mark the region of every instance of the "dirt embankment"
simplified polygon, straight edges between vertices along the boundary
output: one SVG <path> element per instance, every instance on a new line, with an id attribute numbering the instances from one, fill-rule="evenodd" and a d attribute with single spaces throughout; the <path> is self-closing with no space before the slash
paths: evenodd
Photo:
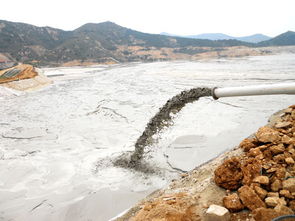
<path id="1" fill-rule="evenodd" d="M 20 64 L 22 65 L 18 65 L 11 68 L 5 69 L 0 71 L 0 84 L 2 83 L 6 83 L 14 81 L 32 78 L 38 75 L 38 74 L 34 67 L 30 65 Z"/>
<path id="2" fill-rule="evenodd" d="M 0 86 L 11 88 L 17 90 L 19 90 L 24 91 L 37 89 L 44 86 L 49 84 L 53 82 L 45 76 L 39 71 L 38 71 L 31 65 L 22 64 L 6 69 L 0 71 Z"/>
<path id="3" fill-rule="evenodd" d="M 174 180 L 166 189 L 160 190 L 152 194 L 121 217 L 116 219 L 118 221 L 133 221 L 148 220 L 174 221 L 223 220 L 244 220 L 269 221 L 276 217 L 295 213 L 295 140 L 295 105 L 294 105 L 272 116 L 268 125 L 259 129 L 254 135 L 242 141 L 238 147 L 187 173 L 182 174 L 178 180 Z M 226 214 L 212 214 L 213 209 L 212 204 L 222 206 Z"/>

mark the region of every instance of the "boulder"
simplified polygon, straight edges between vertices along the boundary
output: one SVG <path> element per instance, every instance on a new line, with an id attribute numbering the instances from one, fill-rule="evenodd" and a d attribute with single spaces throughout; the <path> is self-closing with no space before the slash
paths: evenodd
<path id="1" fill-rule="evenodd" d="M 269 178 L 266 176 L 258 176 L 254 178 L 253 181 L 254 182 L 259 183 L 264 185 L 268 185 L 269 183 Z"/>
<path id="2" fill-rule="evenodd" d="M 254 186 L 254 189 L 257 194 L 262 200 L 266 197 L 268 192 L 262 188 L 258 186 Z"/>
<path id="3" fill-rule="evenodd" d="M 241 168 L 243 176 L 243 177 L 242 183 L 245 185 L 250 185 L 255 177 L 260 176 L 260 174 L 262 167 L 261 162 L 257 159 L 253 158 L 249 158 L 251 159 L 248 159 L 243 162 L 242 163 Z"/>
<path id="4" fill-rule="evenodd" d="M 246 186 L 243 186 L 238 190 L 239 196 L 241 200 L 245 207 L 249 208 L 250 210 L 254 210 L 261 207 L 266 207 L 265 203 L 261 200 L 259 196 L 248 186 L 244 185 Z"/>
<path id="5" fill-rule="evenodd" d="M 270 149 L 273 154 L 277 154 L 282 153 L 285 151 L 285 148 L 283 144 L 277 144 L 279 145 L 274 145 L 270 147 Z"/>
<path id="6" fill-rule="evenodd" d="M 257 221 L 271 221 L 275 218 L 286 214 L 280 211 L 274 210 L 276 209 L 264 208 L 259 208 L 253 211 L 253 218 Z"/>
<path id="7" fill-rule="evenodd" d="M 240 144 L 239 147 L 243 149 L 246 153 L 247 152 L 251 149 L 256 147 L 257 145 L 257 140 L 254 138 L 248 139 L 250 138 L 248 138 L 244 139 Z"/>
<path id="8" fill-rule="evenodd" d="M 282 183 L 283 187 L 283 189 L 288 190 L 292 193 L 295 192 L 295 178 L 290 178 L 286 180 L 285 179 Z"/>
<path id="9" fill-rule="evenodd" d="M 286 163 L 291 165 L 295 163 L 292 157 L 288 157 L 284 159 L 286 160 L 285 161 Z"/>
<path id="10" fill-rule="evenodd" d="M 233 212 L 237 212 L 243 209 L 244 207 L 240 200 L 240 199 L 237 193 L 233 193 L 233 194 L 226 196 L 223 198 L 223 203 L 224 207 L 228 209 L 229 211 Z"/>
<path id="11" fill-rule="evenodd" d="M 243 176 L 241 169 L 240 159 L 235 157 L 233 157 L 223 162 L 214 172 L 214 180 L 217 185 L 226 189 L 233 190 L 234 190 L 238 189 L 241 185 L 241 183 Z"/>
<path id="12" fill-rule="evenodd" d="M 276 128 L 284 128 L 292 126 L 292 122 L 288 121 L 283 121 L 285 122 L 277 122 L 275 125 Z"/>
<path id="13" fill-rule="evenodd" d="M 286 205 L 286 200 L 285 202 L 284 198 L 274 197 L 267 197 L 266 199 L 265 197 L 265 202 L 267 206 L 272 207 L 274 207 L 280 204 L 281 205 Z"/>
<path id="14" fill-rule="evenodd" d="M 230 219 L 230 215 L 229 210 L 224 207 L 217 205 L 213 205 L 215 204 L 211 205 L 210 206 L 205 213 L 204 220 L 207 221 L 229 221 Z"/>
<path id="15" fill-rule="evenodd" d="M 275 192 L 279 191 L 282 187 L 282 184 L 280 180 L 278 179 L 276 179 L 271 185 L 271 190 Z"/>
<path id="16" fill-rule="evenodd" d="M 280 141 L 281 139 L 279 132 L 269 127 L 265 126 L 266 127 L 261 127 L 255 134 L 258 141 L 265 143 L 276 143 Z"/>

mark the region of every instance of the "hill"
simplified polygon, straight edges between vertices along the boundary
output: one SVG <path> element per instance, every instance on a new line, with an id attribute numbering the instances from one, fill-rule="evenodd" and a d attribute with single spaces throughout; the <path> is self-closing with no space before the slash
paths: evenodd
<path id="1" fill-rule="evenodd" d="M 236 40 L 248 42 L 253 43 L 257 43 L 271 39 L 270 37 L 262 34 L 256 34 L 252 35 L 243 37 L 237 37 L 235 38 Z"/>
<path id="2" fill-rule="evenodd" d="M 276 37 L 266 41 L 261 42 L 257 45 L 262 46 L 280 46 L 295 45 L 295 32 L 291 31 L 289 31 L 284 33 L 280 35 L 279 35 Z"/>
<path id="3" fill-rule="evenodd" d="M 230 56 L 239 56 L 257 54 L 257 51 L 246 51 L 235 49 L 233 53 L 228 51 L 225 47 L 251 47 L 264 45 L 268 46 L 273 45 L 282 45 L 285 40 L 290 44 L 294 44 L 294 36 L 290 32 L 288 36 L 278 36 L 278 37 L 259 45 L 234 39 L 216 40 L 186 38 L 177 36 L 169 36 L 157 34 L 148 34 L 123 27 L 111 22 L 95 23 L 88 23 L 72 31 L 66 31 L 50 27 L 39 27 L 23 23 L 19 23 L 0 20 L 0 69 L 10 67 L 14 64 L 19 62 L 32 64 L 36 66 L 53 65 L 73 65 L 99 63 L 106 63 L 134 61 L 149 61 L 179 59 L 189 59 L 193 56 L 198 56 L 203 53 L 205 57 L 207 56 L 223 57 Z M 256 38 L 262 37 L 258 35 Z"/>
<path id="4" fill-rule="evenodd" d="M 0 55 L 10 58 L 17 62 L 22 62 L 31 63 L 39 65 L 54 64 L 60 64 L 76 60 L 83 61 L 103 62 L 106 61 L 127 61 L 146 60 L 145 56 L 141 57 L 133 54 L 134 47 L 138 47 L 144 50 L 150 50 L 156 48 L 170 48 L 174 50 L 185 49 L 180 52 L 186 53 L 186 47 L 222 47 L 248 45 L 243 42 L 235 40 L 229 40 L 213 41 L 201 39 L 192 39 L 166 36 L 154 34 L 149 34 L 122 27 L 112 22 L 105 22 L 96 24 L 90 23 L 84 25 L 72 31 L 65 31 L 49 27 L 38 27 L 31 25 L 22 23 L 18 23 L 0 20 Z"/>

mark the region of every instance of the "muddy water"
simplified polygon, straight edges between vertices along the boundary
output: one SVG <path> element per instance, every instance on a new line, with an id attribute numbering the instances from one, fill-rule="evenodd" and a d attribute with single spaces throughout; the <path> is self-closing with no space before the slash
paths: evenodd
<path id="1" fill-rule="evenodd" d="M 209 97 L 202 97 L 196 102 L 186 104 L 173 118 L 173 124 L 166 128 L 160 133 L 152 136 L 157 142 L 144 148 L 144 158 L 159 174 L 146 174 L 112 166 L 111 161 L 123 153 L 134 150 L 134 145 L 143 132 L 147 123 L 172 96 L 193 88 L 274 83 L 294 81 L 295 62 L 293 53 L 270 56 L 191 62 L 184 61 L 90 67 L 86 68 L 54 68 L 44 69 L 46 75 L 51 75 L 54 84 L 42 90 L 24 94 L 10 94 L 0 88 L 0 169 L 0 220 L 33 221 L 50 221 L 107 220 L 131 206 L 138 200 L 154 190 L 163 186 L 178 174 L 180 170 L 185 171 L 203 163 L 235 145 L 242 139 L 266 123 L 269 116 L 276 111 L 294 103 L 294 96 L 272 96 L 225 98 L 216 101 Z"/>

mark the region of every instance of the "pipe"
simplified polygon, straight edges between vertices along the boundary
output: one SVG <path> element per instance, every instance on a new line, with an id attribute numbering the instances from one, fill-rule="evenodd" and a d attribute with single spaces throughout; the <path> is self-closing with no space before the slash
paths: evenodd
<path id="1" fill-rule="evenodd" d="M 223 97 L 244 96 L 264 95 L 285 94 L 295 94 L 295 82 L 291 82 L 293 83 L 279 83 L 277 84 L 259 85 L 244 86 L 238 87 L 233 87 L 217 88 L 213 88 L 212 91 L 212 96 L 215 100 L 216 99 Z"/>

